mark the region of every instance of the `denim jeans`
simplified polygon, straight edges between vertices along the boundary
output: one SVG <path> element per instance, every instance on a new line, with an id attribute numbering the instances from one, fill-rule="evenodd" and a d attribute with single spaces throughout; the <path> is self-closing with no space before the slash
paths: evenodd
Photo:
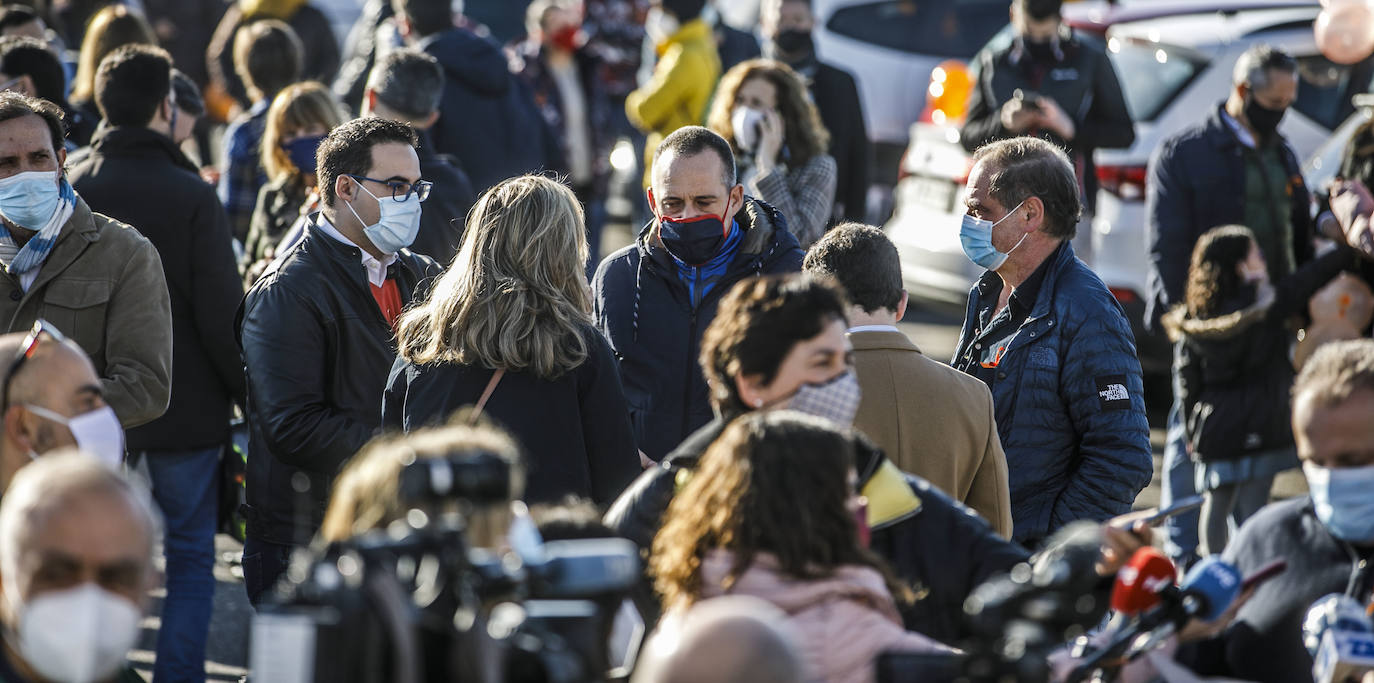
<path id="1" fill-rule="evenodd" d="M 249 601 L 256 608 L 268 590 L 273 587 L 288 568 L 293 546 L 274 543 L 255 538 L 250 533 L 244 544 L 242 563 L 245 581 L 245 587 Z"/>
<path id="2" fill-rule="evenodd" d="M 1186 432 L 1183 423 L 1181 406 L 1176 398 L 1169 412 L 1163 458 L 1162 489 L 1159 507 L 1166 508 L 1174 501 L 1196 495 L 1195 466 L 1185 449 Z M 1196 509 L 1170 518 L 1164 523 L 1165 553 L 1181 567 L 1190 566 L 1197 558 L 1200 513 Z"/>
<path id="3" fill-rule="evenodd" d="M 154 677 L 158 682 L 205 682 L 205 654 L 215 589 L 213 570 L 215 556 L 214 539 L 216 529 L 221 447 L 205 449 L 143 452 L 151 481 L 153 496 L 165 519 L 164 551 L 166 558 L 166 590 L 157 642 Z"/>

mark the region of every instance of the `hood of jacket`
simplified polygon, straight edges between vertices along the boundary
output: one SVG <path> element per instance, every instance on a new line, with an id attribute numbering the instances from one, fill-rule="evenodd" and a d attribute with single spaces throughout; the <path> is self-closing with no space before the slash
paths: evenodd
<path id="1" fill-rule="evenodd" d="M 1186 306 L 1181 304 L 1175 307 L 1160 320 L 1170 340 L 1176 342 L 1184 338 L 1197 342 L 1213 342 L 1230 340 L 1244 333 L 1265 318 L 1275 299 L 1275 293 L 1272 285 L 1265 284 L 1257 293 L 1256 299 L 1252 304 L 1224 314 L 1204 319 L 1192 317 L 1186 312 Z"/>
<path id="2" fill-rule="evenodd" d="M 655 46 L 656 53 L 661 57 L 675 45 L 694 43 L 715 46 L 715 37 L 712 27 L 702 18 L 698 17 L 680 26 L 678 30 L 663 42 Z"/>
<path id="3" fill-rule="evenodd" d="M 473 90 L 491 96 L 503 95 L 511 86 L 511 77 L 508 60 L 497 45 L 464 28 L 454 28 L 429 36 L 420 42 L 419 47 L 437 59 L 447 76 L 461 82 Z"/>
<path id="4" fill-rule="evenodd" d="M 763 599 L 794 615 L 830 601 L 841 600 L 857 602 L 882 613 L 889 620 L 896 624 L 901 624 L 900 615 L 880 573 L 869 567 L 847 565 L 836 568 L 830 577 L 803 579 L 788 576 L 779 569 L 777 559 L 766 553 L 757 554 L 749 568 L 735 580 L 734 584 L 727 590 L 722 585 L 734 564 L 734 554 L 724 550 L 714 550 L 707 553 L 701 562 L 702 599 L 728 594 L 747 595 Z"/>

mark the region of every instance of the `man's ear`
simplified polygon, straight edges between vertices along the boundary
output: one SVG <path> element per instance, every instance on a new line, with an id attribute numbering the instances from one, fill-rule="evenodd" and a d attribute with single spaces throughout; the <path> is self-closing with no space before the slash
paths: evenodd
<path id="1" fill-rule="evenodd" d="M 1025 221 L 1025 227 L 1024 232 L 1028 233 L 1040 230 L 1044 227 L 1045 211 L 1044 203 L 1039 197 L 1031 196 L 1017 211 L 1023 214 L 1022 217 Z"/>
<path id="2" fill-rule="evenodd" d="M 334 189 L 337 197 L 342 200 L 351 201 L 356 198 L 354 189 L 355 183 L 352 179 L 345 175 L 341 174 L 335 177 Z"/>
<path id="3" fill-rule="evenodd" d="M 398 33 L 403 40 L 409 43 L 413 29 L 409 19 L 406 15 L 402 14 L 395 15 L 395 22 Z"/>
<path id="4" fill-rule="evenodd" d="M 730 214 L 724 218 L 732 218 L 737 215 L 743 205 L 744 199 L 744 187 L 740 184 L 736 184 L 729 193 Z"/>
<path id="5" fill-rule="evenodd" d="M 421 124 L 423 128 L 427 129 L 436 124 L 440 116 L 440 112 L 436 110 L 430 113 Z"/>
<path id="6" fill-rule="evenodd" d="M 67 151 L 65 146 L 59 146 L 55 153 L 60 174 L 65 171 L 65 165 L 67 158 Z"/>
<path id="7" fill-rule="evenodd" d="M 31 97 L 36 97 L 37 93 L 35 85 L 31 77 L 28 74 L 19 76 L 19 82 L 17 86 L 22 93 Z"/>
<path id="8" fill-rule="evenodd" d="M 659 213 L 656 201 L 652 187 L 646 189 L 646 198 L 652 215 L 653 215 L 657 218 Z"/>
<path id="9" fill-rule="evenodd" d="M 9 405 L 3 417 L 4 437 L 14 443 L 21 454 L 36 452 L 34 441 L 29 435 L 24 423 L 24 412 L 19 405 Z"/>
<path id="10" fill-rule="evenodd" d="M 899 322 L 903 319 L 909 303 L 909 293 L 903 288 L 901 297 L 899 301 L 895 312 L 897 321 Z"/>
<path id="11" fill-rule="evenodd" d="M 364 115 L 374 115 L 375 113 L 377 97 L 375 92 L 372 88 L 365 89 L 364 98 Z"/>

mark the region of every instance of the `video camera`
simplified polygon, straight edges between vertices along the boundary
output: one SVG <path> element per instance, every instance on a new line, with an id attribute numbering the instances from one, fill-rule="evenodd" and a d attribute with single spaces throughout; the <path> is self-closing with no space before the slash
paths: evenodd
<path id="1" fill-rule="evenodd" d="M 397 489 L 404 505 L 411 508 L 405 520 L 296 559 L 272 603 L 263 606 L 253 621 L 253 678 L 282 683 L 336 682 L 341 683 L 426 683 L 439 680 L 463 683 L 579 683 L 605 680 L 608 672 L 606 636 L 616 609 L 640 576 L 638 553 L 630 540 L 611 539 L 518 543 L 516 551 L 501 553 L 469 545 L 465 511 L 475 506 L 509 504 L 511 473 L 508 461 L 496 454 L 466 451 L 444 457 L 417 460 L 403 467 Z"/>

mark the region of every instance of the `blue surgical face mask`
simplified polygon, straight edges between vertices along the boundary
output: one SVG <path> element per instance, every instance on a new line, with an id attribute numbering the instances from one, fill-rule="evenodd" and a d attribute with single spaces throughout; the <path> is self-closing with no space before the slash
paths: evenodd
<path id="1" fill-rule="evenodd" d="M 355 180 L 356 185 L 370 196 L 377 200 L 379 209 L 379 222 L 364 227 L 364 234 L 383 253 L 392 254 L 410 246 L 419 234 L 422 211 L 418 192 L 411 192 L 405 200 L 399 202 L 390 197 L 378 197 Z M 363 222 L 350 203 L 346 204 L 359 222 Z"/>
<path id="2" fill-rule="evenodd" d="M 60 191 L 57 171 L 30 171 L 16 174 L 0 181 L 0 214 L 12 223 L 27 229 L 35 231 L 42 229 L 57 211 L 60 200 Z"/>
<path id="3" fill-rule="evenodd" d="M 292 163 L 303 173 L 316 173 L 316 156 L 317 148 L 324 138 L 324 134 L 298 138 L 280 145 Z"/>
<path id="4" fill-rule="evenodd" d="M 1028 233 L 1023 233 L 1022 237 L 1010 251 L 1003 253 L 996 249 L 992 241 L 992 233 L 995 226 L 1015 214 L 1024 202 L 1024 200 L 996 223 L 964 214 L 959 234 L 962 248 L 967 257 L 974 263 L 988 270 L 996 271 L 1005 263 L 1011 253 L 1020 246 Z"/>
<path id="5" fill-rule="evenodd" d="M 1360 543 L 1374 541 L 1374 465 L 1361 467 L 1327 468 L 1304 462 L 1303 470 L 1307 480 L 1316 515 L 1320 521 L 1334 537 L 1345 541 Z"/>

